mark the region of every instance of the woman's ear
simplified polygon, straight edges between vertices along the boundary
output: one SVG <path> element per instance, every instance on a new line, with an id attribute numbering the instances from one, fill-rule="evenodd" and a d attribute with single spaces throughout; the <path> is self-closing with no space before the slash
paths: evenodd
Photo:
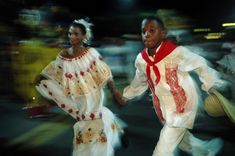
<path id="1" fill-rule="evenodd" d="M 84 35 L 83 36 L 82 42 L 85 43 L 87 42 L 86 34 Z"/>

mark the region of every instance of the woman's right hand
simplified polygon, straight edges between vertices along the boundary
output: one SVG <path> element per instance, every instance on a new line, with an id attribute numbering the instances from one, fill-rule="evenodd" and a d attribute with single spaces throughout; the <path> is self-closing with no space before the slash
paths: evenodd
<path id="1" fill-rule="evenodd" d="M 33 84 L 35 85 L 39 85 L 42 80 L 46 80 L 47 78 L 40 74 L 39 75 L 38 74 L 34 80 Z"/>

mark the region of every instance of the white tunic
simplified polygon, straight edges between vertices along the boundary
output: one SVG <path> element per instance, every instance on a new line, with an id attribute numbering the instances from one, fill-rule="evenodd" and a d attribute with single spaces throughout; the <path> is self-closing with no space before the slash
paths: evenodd
<path id="1" fill-rule="evenodd" d="M 158 98 L 160 103 L 160 107 L 166 124 L 172 127 L 192 128 L 194 123 L 195 117 L 196 115 L 199 96 L 196 90 L 195 83 L 189 73 L 191 71 L 195 71 L 198 75 L 202 83 L 201 87 L 204 91 L 208 91 L 212 86 L 216 85 L 221 86 L 223 83 L 223 81 L 219 79 L 218 73 L 214 70 L 208 66 L 206 60 L 202 57 L 191 52 L 183 46 L 177 46 L 169 55 L 164 58 L 159 62 L 154 65 L 158 67 L 160 74 L 160 80 L 158 84 L 155 83 L 156 76 L 153 70 L 152 66 L 150 67 L 151 77 L 153 81 L 154 85 L 154 91 Z M 148 86 L 146 73 L 146 69 L 147 63 L 142 57 L 141 53 L 139 53 L 135 61 L 136 73 L 134 78 L 130 84 L 124 90 L 123 96 L 129 99 L 131 99 L 141 94 L 147 90 Z M 176 112 L 176 101 L 181 99 L 175 95 L 175 98 L 172 93 L 172 89 L 176 89 L 182 88 L 184 92 L 178 95 L 185 95 L 186 99 L 183 113 Z M 167 68 L 176 73 L 176 74 L 172 76 L 167 72 Z M 170 87 L 169 78 L 172 83 Z M 149 55 L 148 57 L 153 60 Z M 178 94 L 178 92 L 174 93 Z"/>
<path id="2" fill-rule="evenodd" d="M 112 76 L 110 68 L 102 60 L 102 58 L 95 48 L 88 48 L 88 50 L 81 56 L 74 58 L 66 58 L 59 55 L 57 56 L 56 60 L 53 61 L 40 73 L 48 78 L 48 80 L 42 80 L 40 84 L 37 88 L 40 93 L 46 97 L 55 101 L 61 108 L 72 116 L 77 121 L 74 126 L 74 139 L 73 143 L 74 145 L 73 156 L 95 156 L 93 155 L 112 156 L 114 153 L 114 147 L 120 144 L 119 137 L 121 133 L 123 133 L 120 123 L 113 113 L 107 108 L 103 106 L 104 96 L 103 88 L 106 83 Z"/>

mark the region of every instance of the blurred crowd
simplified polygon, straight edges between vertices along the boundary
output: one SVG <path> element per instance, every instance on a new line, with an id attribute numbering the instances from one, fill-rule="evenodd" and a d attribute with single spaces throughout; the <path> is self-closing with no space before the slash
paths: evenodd
<path id="1" fill-rule="evenodd" d="M 75 17 L 81 14 L 72 12 L 64 7 L 49 4 L 38 6 L 33 6 L 19 10 L 18 15 L 9 22 L 0 23 L 0 71 L 4 75 L 0 80 L 1 84 L 0 88 L 1 94 L 12 94 L 25 101 L 27 107 L 41 106 L 41 102 L 48 106 L 48 103 L 38 95 L 32 83 L 36 75 L 40 72 L 43 67 L 55 57 L 61 48 L 68 46 L 66 42 L 67 34 L 67 24 Z M 209 30 L 202 32 L 196 32 L 193 25 L 187 24 L 190 20 L 182 15 L 176 14 L 176 11 L 160 9 L 156 14 L 164 19 L 170 31 L 168 37 L 178 44 L 186 45 L 196 53 L 198 53 L 210 61 L 212 66 L 222 73 L 225 79 L 233 86 L 235 82 L 234 78 L 235 42 L 235 26 L 229 27 L 223 27 L 217 35 L 221 35 L 217 38 L 211 39 L 206 38 L 205 35 L 214 31 Z M 120 86 L 128 82 L 134 74 L 135 69 L 133 63 L 136 55 L 142 48 L 139 31 L 133 34 L 120 34 L 120 37 L 112 36 L 105 37 L 98 40 L 95 39 L 92 44 L 100 51 L 113 71 L 115 78 Z M 230 91 L 227 96 L 234 101 L 235 94 L 234 87 L 230 87 Z M 138 18 L 142 18 L 142 13 Z"/>

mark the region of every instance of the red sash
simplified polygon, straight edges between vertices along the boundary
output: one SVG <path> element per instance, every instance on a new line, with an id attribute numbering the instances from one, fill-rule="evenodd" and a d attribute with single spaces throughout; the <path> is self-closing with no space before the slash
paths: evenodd
<path id="1" fill-rule="evenodd" d="M 147 52 L 147 48 L 143 49 L 143 50 L 141 53 L 142 57 L 146 62 L 147 64 L 146 69 L 146 73 L 148 81 L 149 86 L 152 92 L 153 100 L 156 112 L 161 121 L 165 121 L 164 120 L 160 107 L 159 101 L 155 93 L 154 84 L 152 79 L 151 78 L 150 67 L 151 65 L 156 76 L 156 78 L 155 82 L 157 85 L 160 80 L 160 73 L 158 67 L 155 65 L 159 62 L 173 51 L 176 47 L 176 45 L 169 41 L 163 41 L 160 48 L 159 49 L 156 53 L 153 61 L 149 59 Z"/>

